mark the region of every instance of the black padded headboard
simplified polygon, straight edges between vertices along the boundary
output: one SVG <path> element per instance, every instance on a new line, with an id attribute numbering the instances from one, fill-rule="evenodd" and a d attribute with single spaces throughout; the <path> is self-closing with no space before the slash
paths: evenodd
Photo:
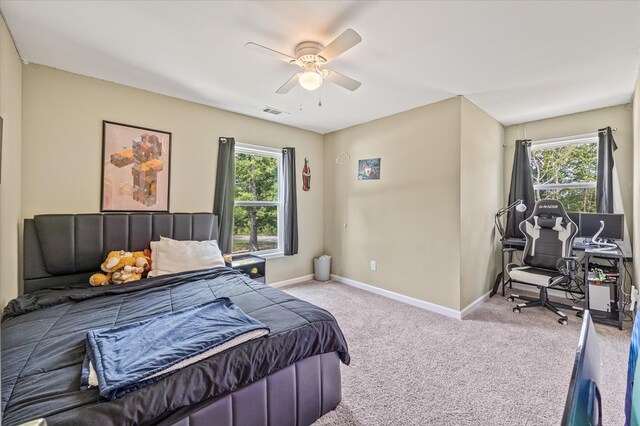
<path id="1" fill-rule="evenodd" d="M 116 250 L 138 251 L 149 247 L 149 242 L 159 240 L 161 236 L 181 240 L 205 240 L 218 239 L 218 217 L 211 213 L 114 213 L 112 214 L 77 214 L 39 215 L 24 221 L 24 292 L 28 293 L 41 289 L 82 284 L 89 286 L 88 279 L 91 274 L 100 271 L 100 265 L 109 251 Z"/>

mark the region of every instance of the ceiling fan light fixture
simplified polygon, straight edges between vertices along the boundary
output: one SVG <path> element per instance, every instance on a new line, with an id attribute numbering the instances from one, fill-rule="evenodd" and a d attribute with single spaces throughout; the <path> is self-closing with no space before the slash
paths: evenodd
<path id="1" fill-rule="evenodd" d="M 289 93 L 298 84 L 306 90 L 313 91 L 321 87 L 324 80 L 351 91 L 355 91 L 361 86 L 360 82 L 335 71 L 327 69 L 319 69 L 362 41 L 361 36 L 352 29 L 348 28 L 326 46 L 320 43 L 312 41 L 303 41 L 295 46 L 295 57 L 253 42 L 246 43 L 244 47 L 275 57 L 291 65 L 295 65 L 302 68 L 288 79 L 275 93 L 280 95 Z"/>
<path id="2" fill-rule="evenodd" d="M 323 78 L 321 74 L 313 64 L 309 64 L 312 66 L 306 66 L 304 73 L 300 74 L 299 81 L 300 85 L 305 89 L 311 91 L 318 89 L 322 85 Z"/>

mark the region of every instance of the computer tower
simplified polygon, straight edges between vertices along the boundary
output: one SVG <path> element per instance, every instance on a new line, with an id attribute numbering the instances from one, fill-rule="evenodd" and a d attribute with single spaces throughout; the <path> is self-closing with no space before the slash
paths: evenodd
<path id="1" fill-rule="evenodd" d="M 611 312 L 611 288 L 607 285 L 603 285 L 589 284 L 589 309 L 604 312 Z"/>

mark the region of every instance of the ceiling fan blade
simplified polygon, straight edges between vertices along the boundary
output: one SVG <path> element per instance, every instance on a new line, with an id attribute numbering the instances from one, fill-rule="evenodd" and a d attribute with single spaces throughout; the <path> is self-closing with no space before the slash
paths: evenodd
<path id="1" fill-rule="evenodd" d="M 351 91 L 355 91 L 357 89 L 361 86 L 361 82 L 339 73 L 329 69 L 323 69 L 322 72 L 324 79 L 342 87 Z"/>
<path id="2" fill-rule="evenodd" d="M 276 91 L 277 94 L 285 94 L 287 93 L 294 87 L 298 84 L 299 78 L 302 73 L 298 73 L 293 76 Z"/>
<path id="3" fill-rule="evenodd" d="M 341 54 L 358 44 L 362 39 L 358 33 L 352 29 L 347 29 L 340 35 L 322 50 L 317 55 L 322 57 L 328 62 L 332 60 Z"/>
<path id="4" fill-rule="evenodd" d="M 290 63 L 295 63 L 297 59 L 290 56 L 253 42 L 248 42 L 244 46 L 254 51 L 274 57 L 275 57 L 285 62 Z"/>

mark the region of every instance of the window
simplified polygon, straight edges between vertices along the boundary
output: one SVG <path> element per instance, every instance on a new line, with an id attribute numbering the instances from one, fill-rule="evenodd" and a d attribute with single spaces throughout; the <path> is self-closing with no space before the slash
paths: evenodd
<path id="1" fill-rule="evenodd" d="M 235 161 L 236 170 L 234 216 L 234 232 L 232 253 L 259 252 L 263 254 L 278 253 L 283 251 L 283 244 L 281 232 L 282 226 L 282 155 L 281 150 L 241 144 L 236 144 Z"/>
<path id="2" fill-rule="evenodd" d="M 531 154 L 531 166 L 536 200 L 545 199 L 556 199 L 562 202 L 567 211 L 580 212 L 596 212 L 597 150 L 599 139 L 595 136 L 581 139 L 568 139 L 532 145 L 530 150 Z"/>

